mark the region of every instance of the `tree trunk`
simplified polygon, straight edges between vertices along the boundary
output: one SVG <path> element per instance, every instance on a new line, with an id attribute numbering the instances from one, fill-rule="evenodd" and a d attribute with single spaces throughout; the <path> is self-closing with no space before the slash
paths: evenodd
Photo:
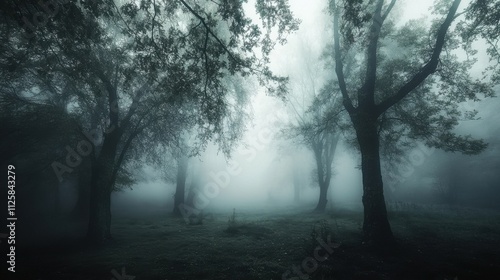
<path id="1" fill-rule="evenodd" d="M 90 202 L 90 185 L 88 181 L 83 184 L 81 184 L 83 179 L 79 179 L 78 194 L 78 196 L 76 204 L 71 213 L 71 217 L 75 219 L 76 220 L 84 220 L 88 219 L 89 208 Z"/>
<path id="2" fill-rule="evenodd" d="M 187 197 L 185 201 L 185 205 L 195 208 L 196 208 L 194 204 L 195 204 L 195 201 L 194 201 L 196 194 L 197 196 L 199 185 L 198 187 L 199 182 L 195 181 L 197 182 L 192 182 L 190 187 L 188 193 Z"/>
<path id="3" fill-rule="evenodd" d="M 118 143 L 121 136 L 119 132 L 115 130 L 105 138 L 100 154 L 96 160 L 96 163 L 92 166 L 91 185 L 89 221 L 87 236 L 90 241 L 95 244 L 101 244 L 111 238 L 110 226 L 111 222 L 111 212 L 110 208 L 111 204 L 111 195 L 113 183 L 113 177 L 114 163 L 116 155 Z"/>
<path id="4" fill-rule="evenodd" d="M 85 159 L 82 163 L 81 169 L 78 173 L 78 195 L 77 202 L 71 213 L 71 217 L 76 220 L 81 220 L 79 221 L 87 220 L 89 215 L 90 195 L 90 184 L 92 160 L 90 159 Z"/>
<path id="5" fill-rule="evenodd" d="M 388 221 L 385 201 L 383 191 L 383 184 L 380 165 L 379 144 L 379 139 L 377 131 L 376 122 L 372 120 L 365 119 L 360 121 L 356 121 L 355 126 L 357 137 L 361 152 L 362 165 L 363 196 L 362 200 L 364 207 L 364 215 L 363 232 L 365 244 L 376 246 L 388 246 L 396 244 Z"/>
<path id="6" fill-rule="evenodd" d="M 187 157 L 181 157 L 177 159 L 177 180 L 176 191 L 174 197 L 174 207 L 173 211 L 174 215 L 179 216 L 181 215 L 181 212 L 179 208 L 180 205 L 185 202 L 185 187 L 186 179 L 187 175 L 188 161 Z"/>
<path id="7" fill-rule="evenodd" d="M 327 199 L 327 194 L 329 186 L 329 179 L 328 182 L 323 182 L 319 184 L 320 186 L 320 193 L 319 200 L 317 206 L 314 211 L 317 212 L 322 213 L 325 211 L 328 200 Z"/>
<path id="8" fill-rule="evenodd" d="M 59 184 L 55 184 L 54 191 L 54 215 L 55 217 L 59 217 L 61 213 L 60 206 L 60 189 Z"/>
<path id="9" fill-rule="evenodd" d="M 296 166 L 296 164 L 294 161 L 293 172 L 293 179 L 294 197 L 294 202 L 297 203 L 300 201 L 300 196 L 301 180 L 300 180 L 301 178 L 299 174 L 299 170 Z"/>

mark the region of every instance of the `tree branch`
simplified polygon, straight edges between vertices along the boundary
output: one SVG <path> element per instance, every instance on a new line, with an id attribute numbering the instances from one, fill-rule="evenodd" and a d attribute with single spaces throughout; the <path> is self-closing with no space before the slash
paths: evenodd
<path id="1" fill-rule="evenodd" d="M 393 8 L 396 2 L 396 0 L 392 0 L 387 9 L 382 17 L 382 20 L 385 21 L 385 20 Z"/>
<path id="2" fill-rule="evenodd" d="M 370 28 L 370 34 L 369 41 L 367 49 L 367 65 L 366 72 L 365 81 L 363 85 L 358 91 L 358 102 L 359 106 L 374 106 L 375 102 L 375 88 L 376 82 L 377 60 L 378 43 L 379 39 L 380 32 L 384 19 L 381 14 L 383 4 L 384 0 L 379 0 L 377 4 L 375 12 L 373 16 L 372 24 Z"/>
<path id="3" fill-rule="evenodd" d="M 339 83 L 339 86 L 341 90 L 343 101 L 344 106 L 348 112 L 350 114 L 354 113 L 355 109 L 350 98 L 348 94 L 347 88 L 343 71 L 343 65 L 341 56 L 340 43 L 339 24 L 338 20 L 339 16 L 339 9 L 337 8 L 335 0 L 333 2 L 332 0 L 334 12 L 334 41 L 335 61 L 336 65 L 335 69 Z"/>
<path id="4" fill-rule="evenodd" d="M 239 62 L 238 61 L 227 48 L 223 42 L 219 39 L 217 35 L 213 33 L 213 32 L 206 22 L 204 18 L 200 15 L 190 6 L 183 0 L 179 0 L 195 17 L 199 19 L 202 24 L 203 24 L 207 31 L 220 45 L 233 61 Z"/>
<path id="5" fill-rule="evenodd" d="M 94 61 L 96 66 L 95 68 L 96 74 L 103 83 L 105 87 L 108 92 L 108 102 L 110 122 L 111 126 L 119 127 L 119 116 L 118 97 L 116 88 L 111 81 L 102 68 L 102 66 L 98 60 L 94 56 Z"/>
<path id="6" fill-rule="evenodd" d="M 395 104 L 402 100 L 405 97 L 413 90 L 417 87 L 430 75 L 436 71 L 439 62 L 439 58 L 445 43 L 445 38 L 449 28 L 455 17 L 456 12 L 460 4 L 461 0 L 454 0 L 454 1 L 448 12 L 447 17 L 441 25 L 438 31 L 435 45 L 430 60 L 421 68 L 419 72 L 398 90 L 398 92 L 382 101 L 379 105 L 376 106 L 376 112 L 377 116 L 382 114 Z"/>
<path id="7" fill-rule="evenodd" d="M 140 132 L 141 131 L 137 131 L 128 136 L 123 148 L 122 149 L 118 158 L 117 162 L 115 163 L 111 179 L 111 183 L 112 187 L 114 185 L 116 180 L 117 174 L 120 168 L 125 157 L 126 153 L 130 146 L 133 140 Z"/>
<path id="8" fill-rule="evenodd" d="M 137 89 L 136 94 L 134 95 L 132 103 L 127 113 L 127 114 L 122 121 L 121 124 L 122 127 L 127 127 L 129 123 L 131 118 L 136 111 L 138 107 L 138 103 L 139 103 L 144 92 L 150 88 L 150 87 L 147 81 L 141 88 Z"/>

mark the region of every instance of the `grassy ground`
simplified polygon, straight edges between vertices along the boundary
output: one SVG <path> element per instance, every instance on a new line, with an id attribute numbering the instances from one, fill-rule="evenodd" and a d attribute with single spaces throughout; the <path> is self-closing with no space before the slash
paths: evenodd
<path id="1" fill-rule="evenodd" d="M 17 276 L 21 279 L 65 279 L 69 280 L 88 279 L 134 279 L 123 275 L 135 276 L 135 280 L 157 279 L 161 280 L 202 279 L 441 279 L 500 279 L 500 213 L 466 209 L 433 208 L 402 205 L 390 205 L 390 221 L 399 244 L 399 250 L 389 253 L 375 253 L 365 248 L 361 243 L 362 212 L 337 208 L 324 214 L 313 214 L 305 210 L 282 211 L 277 213 L 240 213 L 236 208 L 236 221 L 228 231 L 228 218 L 231 213 L 214 213 L 213 220 L 205 220 L 202 225 L 187 225 L 183 220 L 167 215 L 154 215 L 147 217 L 120 217 L 113 220 L 112 232 L 115 238 L 102 248 L 89 247 L 79 238 L 58 238 L 56 242 L 46 239 L 39 242 L 37 246 L 17 252 Z M 322 234 L 324 240 L 329 233 L 340 244 L 326 260 L 313 262 L 314 250 L 320 243 L 311 236 L 314 227 L 321 237 L 321 229 L 329 231 Z M 320 226 L 323 219 L 326 226 Z"/>

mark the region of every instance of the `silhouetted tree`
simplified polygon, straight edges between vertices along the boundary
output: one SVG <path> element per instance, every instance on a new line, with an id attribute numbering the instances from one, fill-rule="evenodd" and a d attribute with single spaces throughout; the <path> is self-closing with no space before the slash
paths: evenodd
<path id="1" fill-rule="evenodd" d="M 397 1 L 393 0 L 387 4 L 382 0 L 376 1 L 330 1 L 330 6 L 333 17 L 335 71 L 343 99 L 343 105 L 348 113 L 355 131 L 357 142 L 361 155 L 364 215 L 363 231 L 365 243 L 372 245 L 394 245 L 394 238 L 388 220 L 384 197 L 380 158 L 381 129 L 388 126 L 400 132 L 394 134 L 403 142 L 405 137 L 423 140 L 426 145 L 450 151 L 459 151 L 469 154 L 474 154 L 483 150 L 486 146 L 482 141 L 474 140 L 469 136 L 459 136 L 452 131 L 457 124 L 461 114 L 456 108 L 456 103 L 470 99 L 476 99 L 481 92 L 491 96 L 491 88 L 485 83 L 472 80 L 467 72 L 474 61 L 469 60 L 460 61 L 449 52 L 459 46 L 456 33 L 449 31 L 456 16 L 461 0 L 454 0 L 449 7 L 441 5 L 436 11 L 446 14 L 441 22 L 434 22 L 429 32 L 433 41 L 429 43 L 426 36 L 418 36 L 426 33 L 424 27 L 412 22 L 398 29 L 388 17 Z M 344 67 L 345 58 L 350 57 L 349 52 L 362 53 L 365 59 L 357 57 L 360 67 L 356 70 L 361 80 L 354 84 L 347 80 Z M 386 52 L 388 43 L 398 46 L 390 52 Z"/>
<path id="2" fill-rule="evenodd" d="M 92 157 L 89 222 L 87 237 L 97 245 L 110 238 L 111 210 L 111 193 L 126 163 L 141 151 L 155 146 L 155 141 L 168 142 L 177 137 L 187 119 L 195 118 L 200 147 L 214 138 L 227 153 L 232 142 L 240 136 L 240 129 L 235 129 L 237 104 L 246 98 L 243 93 L 226 82 L 228 77 L 246 77 L 253 74 L 271 94 L 284 95 L 286 78 L 274 76 L 267 65 L 269 54 L 276 42 L 286 42 L 285 34 L 296 29 L 298 22 L 293 18 L 286 1 L 257 1 L 256 7 L 266 33 L 245 14 L 241 1 L 208 2 L 191 4 L 183 1 L 147 1 L 98 2 L 94 1 L 61 3 L 58 10 L 49 12 L 37 3 L 10 1 L 3 3 L 5 20 L 1 22 L 0 31 L 4 36 L 2 61 L 7 62 L 1 71 L 9 74 L 10 82 L 2 84 L 4 90 L 19 86 L 16 90 L 20 93 L 38 88 L 67 97 L 70 111 L 78 115 L 81 127 L 92 143 Z M 27 24 L 26 20 L 41 12 L 49 18 L 42 24 Z M 54 170 L 60 178 L 72 168 L 59 164 Z M 194 110 L 186 112 L 180 109 L 187 102 L 192 103 Z M 93 127 L 92 119 L 97 121 Z"/>

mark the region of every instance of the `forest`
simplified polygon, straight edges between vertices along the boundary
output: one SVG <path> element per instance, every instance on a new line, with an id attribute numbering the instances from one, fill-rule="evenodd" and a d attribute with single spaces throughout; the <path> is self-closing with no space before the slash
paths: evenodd
<path id="1" fill-rule="evenodd" d="M 496 279 L 500 277 L 500 88 L 500 0 L 114 0 L 3 0 L 0 4 L 0 158 L 2 173 L 0 248 L 2 279 L 128 280 L 245 279 Z"/>

